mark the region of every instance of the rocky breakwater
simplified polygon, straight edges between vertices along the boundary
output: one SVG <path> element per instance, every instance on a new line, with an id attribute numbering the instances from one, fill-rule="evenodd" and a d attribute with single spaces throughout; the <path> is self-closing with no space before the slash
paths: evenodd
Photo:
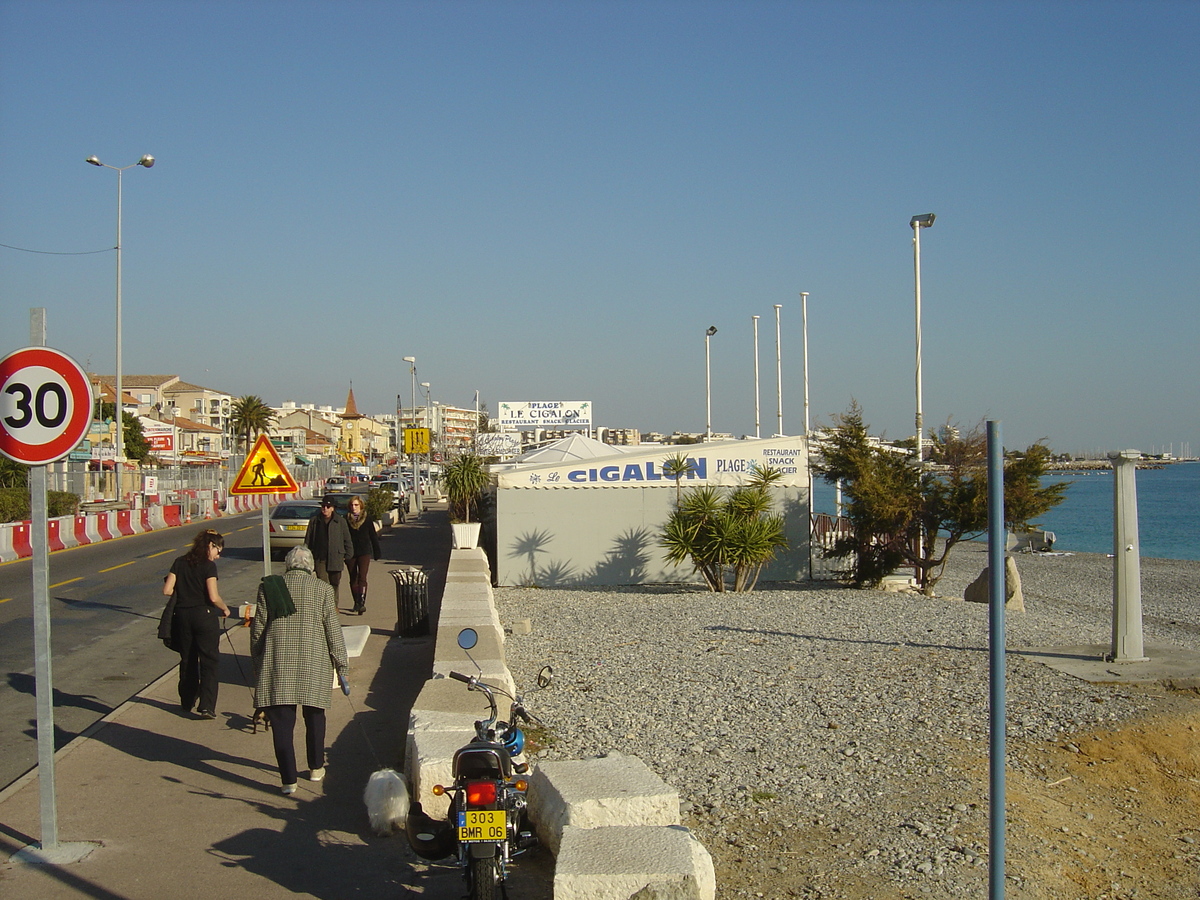
<path id="1" fill-rule="evenodd" d="M 988 874 L 988 619 L 986 607 L 960 601 L 964 590 L 986 564 L 986 547 L 972 544 L 956 547 L 937 599 L 816 584 L 767 585 L 752 594 L 714 594 L 690 587 L 555 590 L 502 588 L 494 594 L 502 623 L 531 620 L 531 633 L 508 638 L 507 661 L 518 682 L 529 682 L 544 663 L 555 665 L 556 684 L 536 697 L 551 742 L 542 759 L 581 759 L 614 752 L 637 756 L 681 794 L 685 821 L 714 856 L 718 897 L 882 898 L 986 896 Z M 1010 652 L 1007 665 L 1008 763 L 1007 895 L 1016 898 L 1196 897 L 1200 890 L 1200 750 L 1200 701 L 1195 692 L 1086 682 Z M 1026 610 L 1007 617 L 1008 648 L 1104 643 L 1110 639 L 1111 561 L 1099 555 L 1018 556 Z M 1200 650 L 1200 564 L 1143 560 L 1143 605 L 1146 641 Z"/>

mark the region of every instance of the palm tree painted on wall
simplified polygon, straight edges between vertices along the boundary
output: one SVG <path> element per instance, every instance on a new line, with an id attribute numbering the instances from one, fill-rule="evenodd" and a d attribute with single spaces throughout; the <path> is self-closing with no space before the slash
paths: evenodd
<path id="1" fill-rule="evenodd" d="M 258 395 L 246 395 L 235 400 L 232 407 L 231 425 L 235 435 L 240 441 L 244 441 L 244 449 L 249 450 L 253 437 L 259 434 L 268 432 L 275 420 L 275 413 Z"/>

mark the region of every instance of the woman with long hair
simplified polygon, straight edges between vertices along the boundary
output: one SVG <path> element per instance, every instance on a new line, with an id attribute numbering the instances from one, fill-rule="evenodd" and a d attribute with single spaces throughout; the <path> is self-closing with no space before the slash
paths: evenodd
<path id="1" fill-rule="evenodd" d="M 224 546 L 224 537 L 216 530 L 206 529 L 197 534 L 189 551 L 174 561 L 164 583 L 163 594 L 168 597 L 175 593 L 175 610 L 172 631 L 173 642 L 181 657 L 178 688 L 181 709 L 188 714 L 198 705 L 197 711 L 200 718 L 215 719 L 218 684 L 220 619 L 231 613 L 218 591 L 216 561 Z"/>
<path id="2" fill-rule="evenodd" d="M 359 615 L 364 615 L 367 589 L 367 576 L 371 560 L 381 557 L 380 543 L 377 532 L 376 520 L 367 513 L 363 498 L 355 495 L 351 500 L 346 518 L 355 554 L 346 560 L 351 582 L 351 588 L 354 599 L 354 612 Z"/>

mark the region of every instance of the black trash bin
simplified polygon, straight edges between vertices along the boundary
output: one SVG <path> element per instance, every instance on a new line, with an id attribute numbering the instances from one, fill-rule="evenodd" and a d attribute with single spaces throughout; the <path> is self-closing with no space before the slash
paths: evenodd
<path id="1" fill-rule="evenodd" d="M 428 576 L 425 570 L 415 567 L 406 566 L 389 571 L 396 583 L 397 619 L 395 636 L 408 638 L 426 636 L 430 632 L 428 601 Z"/>

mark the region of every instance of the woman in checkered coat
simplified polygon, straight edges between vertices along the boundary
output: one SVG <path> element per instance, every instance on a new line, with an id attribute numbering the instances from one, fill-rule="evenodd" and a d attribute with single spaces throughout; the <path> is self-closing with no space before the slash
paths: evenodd
<path id="1" fill-rule="evenodd" d="M 272 730 L 274 747 L 285 795 L 296 791 L 297 769 L 293 739 L 297 705 L 301 706 L 305 723 L 309 781 L 318 782 L 324 778 L 325 714 L 331 703 L 331 689 L 335 669 L 344 684 L 349 665 L 332 586 L 315 578 L 312 552 L 301 545 L 287 555 L 283 579 L 268 577 L 260 587 L 251 631 L 252 651 L 256 675 L 256 707 L 265 709 Z"/>

